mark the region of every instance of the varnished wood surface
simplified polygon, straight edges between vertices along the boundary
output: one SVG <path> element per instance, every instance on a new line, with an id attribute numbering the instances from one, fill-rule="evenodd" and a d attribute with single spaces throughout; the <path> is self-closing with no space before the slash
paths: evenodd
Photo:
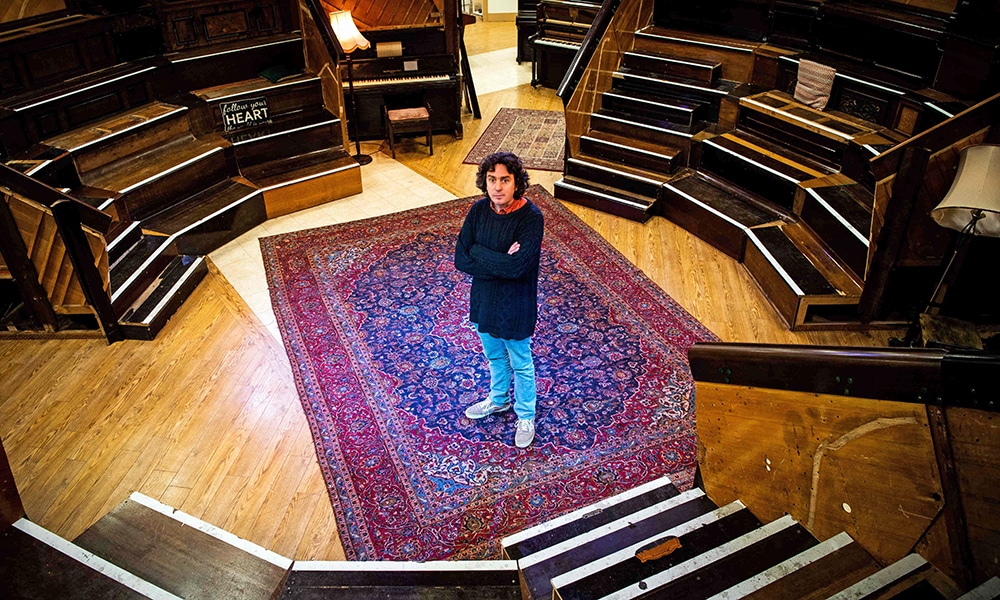
<path id="1" fill-rule="evenodd" d="M 61 10 L 66 8 L 64 0 L 0 0 L 0 22 L 6 23 L 14 21 Z"/>
<path id="2" fill-rule="evenodd" d="M 109 347 L 101 340 L 0 340 L 0 431 L 29 519 L 71 539 L 136 490 L 290 558 L 305 560 L 343 559 L 331 505 L 316 460 L 312 441 L 284 352 L 222 276 L 211 272 L 153 342 L 126 341 Z M 885 342 L 889 332 L 789 332 L 740 264 L 658 216 L 644 225 L 575 205 L 567 205 L 724 341 L 876 346 Z M 478 193 L 473 184 L 475 166 L 461 163 L 500 107 L 562 110 L 553 90 L 522 86 L 479 96 L 483 119 L 463 111 L 464 138 L 458 142 L 449 135 L 435 136 L 435 156 L 429 157 L 422 141 L 399 144 L 397 159 L 460 197 Z M 479 47 L 482 53 L 514 45 L 515 23 L 501 22 L 469 26 L 466 39 L 499 39 L 503 45 Z M 551 190 L 560 173 L 531 171 L 532 180 Z M 490 76 L 485 72 L 476 74 L 478 81 Z"/>
<path id="3" fill-rule="evenodd" d="M 788 513 L 822 541 L 844 530 L 883 565 L 908 555 L 944 506 L 941 483 L 928 424 L 927 409 L 923 404 L 710 383 L 697 382 L 698 458 L 709 498 L 720 505 L 740 499 L 765 523 Z"/>

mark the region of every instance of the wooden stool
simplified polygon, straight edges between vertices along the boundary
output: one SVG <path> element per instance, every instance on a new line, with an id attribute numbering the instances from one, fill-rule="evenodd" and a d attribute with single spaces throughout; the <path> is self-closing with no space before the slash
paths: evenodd
<path id="1" fill-rule="evenodd" d="M 395 158 L 395 134 L 400 133 L 426 131 L 426 142 L 432 156 L 433 154 L 433 138 L 430 117 L 431 110 L 429 104 L 425 103 L 424 107 L 395 109 L 390 110 L 383 106 L 383 110 L 392 158 Z"/>

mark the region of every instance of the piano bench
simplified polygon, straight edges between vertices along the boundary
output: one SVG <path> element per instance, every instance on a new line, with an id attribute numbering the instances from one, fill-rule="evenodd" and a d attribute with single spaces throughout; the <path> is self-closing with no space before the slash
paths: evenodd
<path id="1" fill-rule="evenodd" d="M 390 110 L 383 106 L 383 110 L 390 149 L 395 160 L 395 134 L 413 132 L 426 132 L 426 143 L 432 156 L 433 154 L 433 137 L 430 118 L 431 109 L 428 103 L 421 107 L 394 109 Z"/>

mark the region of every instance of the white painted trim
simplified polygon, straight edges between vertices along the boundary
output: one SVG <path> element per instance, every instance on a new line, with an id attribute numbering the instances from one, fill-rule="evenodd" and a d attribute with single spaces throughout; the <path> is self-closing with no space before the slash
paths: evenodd
<path id="1" fill-rule="evenodd" d="M 574 158 L 569 158 L 568 162 L 590 168 L 594 168 L 602 171 L 622 176 L 626 178 L 660 187 L 664 182 L 642 176 L 595 163 L 591 163 Z"/>
<path id="2" fill-rule="evenodd" d="M 863 144 L 863 147 L 876 156 L 880 155 L 881 153 L 872 146 L 869 144 Z"/>
<path id="3" fill-rule="evenodd" d="M 613 146 L 634 152 L 648 155 L 666 160 L 672 160 L 672 157 L 656 152 L 645 149 L 629 146 L 612 141 L 581 134 L 581 140 L 586 139 L 595 141 L 599 143 Z"/>
<path id="4" fill-rule="evenodd" d="M 927 101 L 923 103 L 930 108 L 939 112 L 947 118 L 952 118 L 955 114 L 950 113 L 942 108 L 931 102 Z"/>
<path id="5" fill-rule="evenodd" d="M 846 75 L 839 72 L 834 76 L 840 77 L 879 89 L 901 96 L 905 95 L 905 92 L 884 86 L 865 80 Z"/>
<path id="6" fill-rule="evenodd" d="M 188 225 L 170 236 L 169 242 L 171 242 L 177 237 L 191 230 L 240 204 L 241 204 L 255 195 L 263 192 L 258 189 L 204 217 L 198 221 Z"/>
<path id="7" fill-rule="evenodd" d="M 752 53 L 754 49 L 734 46 L 701 41 L 684 38 L 680 38 L 673 36 L 665 36 L 647 33 L 643 33 L 642 35 L 657 39 L 679 42 L 689 45 L 693 45 L 725 49 L 739 52 Z"/>
<path id="8" fill-rule="evenodd" d="M 1000 594 L 1000 578 L 993 577 L 965 594 L 958 598 L 958 600 L 991 600 Z"/>
<path id="9" fill-rule="evenodd" d="M 147 67 L 147 68 L 107 80 L 101 81 L 94 84 L 59 95 L 51 98 L 45 99 L 23 107 L 14 108 L 14 112 L 20 112 L 58 100 L 72 96 L 76 94 L 109 84 L 124 79 L 136 76 L 156 69 L 156 67 Z"/>
<path id="10" fill-rule="evenodd" d="M 696 487 L 684 493 L 647 507 L 601 526 L 533 553 L 519 560 L 518 565 L 523 570 L 602 537 L 630 526 L 658 514 L 666 512 L 680 505 L 704 496 L 704 492 Z"/>
<path id="11" fill-rule="evenodd" d="M 167 169 L 139 182 L 132 184 L 119 192 L 123 195 L 143 185 L 153 182 L 187 166 L 217 152 L 223 151 L 223 147 L 216 147 L 210 150 Z"/>
<path id="12" fill-rule="evenodd" d="M 114 240 L 107 244 L 107 249 L 109 252 L 114 249 L 120 244 L 122 240 L 126 239 L 129 233 L 136 228 L 140 226 L 140 221 L 132 221 L 125 230 L 120 233 Z"/>
<path id="13" fill-rule="evenodd" d="M 81 563 L 99 573 L 136 592 L 155 600 L 181 600 L 178 596 L 150 583 L 65 539 L 22 517 L 13 524 L 15 528 L 45 544 L 57 551 Z"/>
<path id="14" fill-rule="evenodd" d="M 708 525 L 719 521 L 746 508 L 742 502 L 737 500 L 715 510 L 697 517 L 674 527 L 614 552 L 592 562 L 570 570 L 551 579 L 551 584 L 554 590 L 567 586 L 584 578 L 613 567 L 621 563 L 634 558 L 637 552 L 652 544 L 670 537 L 681 537 Z M 677 569 L 687 562 L 676 565 Z"/>
<path id="15" fill-rule="evenodd" d="M 635 121 L 631 121 L 612 116 L 597 113 L 595 116 L 625 124 L 630 126 L 642 128 L 665 133 L 669 135 L 675 135 L 681 137 L 692 138 L 694 134 L 686 133 L 658 127 Z"/>
<path id="16" fill-rule="evenodd" d="M 51 163 L 52 162 L 51 158 L 42 162 L 28 170 L 25 174 L 29 176 L 33 175 L 37 172 Z"/>
<path id="17" fill-rule="evenodd" d="M 375 572 L 398 571 L 410 572 L 501 571 L 517 571 L 517 562 L 510 560 L 457 560 L 455 561 L 437 561 L 417 562 L 395 561 L 295 561 L 292 570 L 297 571 L 355 572 Z"/>
<path id="18" fill-rule="evenodd" d="M 214 57 L 217 56 L 261 48 L 276 45 L 290 43 L 300 42 L 302 38 L 291 38 L 291 39 L 267 43 L 254 46 L 240 48 L 201 55 L 184 58 L 173 59 L 167 58 L 173 64 Z"/>
<path id="19" fill-rule="evenodd" d="M 120 296 L 122 292 L 130 286 L 134 281 L 138 279 L 148 266 L 167 249 L 174 240 L 174 236 L 168 236 L 159 247 L 150 254 L 141 264 L 117 289 L 112 291 L 111 298 L 113 304 Z"/>
<path id="20" fill-rule="evenodd" d="M 674 187 L 671 183 L 666 183 L 665 187 L 705 210 L 722 219 L 743 231 L 748 231 L 747 227 L 718 210 L 690 195 Z"/>
<path id="21" fill-rule="evenodd" d="M 244 96 L 252 95 L 292 86 L 303 85 L 314 82 L 319 81 L 320 77 L 316 76 L 273 84 L 263 87 L 211 98 L 204 100 L 208 103 L 213 103 L 226 101 L 232 98 L 237 98 Z"/>
<path id="22" fill-rule="evenodd" d="M 806 188 L 806 192 L 813 196 L 816 201 L 838 221 L 855 237 L 867 247 L 869 246 L 869 242 L 868 237 L 862 234 L 831 206 L 812 188 Z"/>
<path id="23" fill-rule="evenodd" d="M 657 107 L 668 107 L 680 111 L 685 111 L 689 113 L 693 113 L 695 109 L 675 105 L 663 102 L 659 102 L 636 97 L 625 96 L 611 92 L 604 92 L 603 95 L 617 98 L 621 98 L 632 101 L 650 105 Z"/>
<path id="24" fill-rule="evenodd" d="M 291 567 L 293 561 L 217 527 L 160 502 L 139 492 L 133 492 L 129 499 L 153 510 L 218 539 L 260 559 L 267 561 L 283 569 L 287 569 Z"/>
<path id="25" fill-rule="evenodd" d="M 90 146 L 123 136 L 164 119 L 175 116 L 179 113 L 183 113 L 189 110 L 187 107 L 178 107 L 168 112 L 135 124 L 127 128 L 113 132 L 103 137 L 95 139 L 68 150 L 70 152 L 77 152 Z"/>
<path id="26" fill-rule="evenodd" d="M 798 185 L 801 181 L 767 166 L 748 157 L 742 155 L 730 149 L 715 143 L 711 138 L 702 143 L 709 145 L 729 154 L 745 162 L 756 166 L 792 183 Z"/>
<path id="27" fill-rule="evenodd" d="M 687 88 L 706 92 L 720 96 L 725 96 L 729 94 L 726 91 L 683 83 L 671 80 L 666 80 L 627 73 L 619 72 L 615 72 L 613 76 L 618 76 L 624 78 L 632 78 Z"/>
<path id="28" fill-rule="evenodd" d="M 670 477 L 664 476 L 582 508 L 573 511 L 546 522 L 503 538 L 500 543 L 504 547 L 508 547 L 557 528 L 576 520 L 595 511 L 603 510 L 657 489 L 672 484 Z"/>
<path id="29" fill-rule="evenodd" d="M 820 129 L 845 140 L 852 140 L 853 136 L 804 118 L 792 114 L 760 102 L 749 97 L 741 98 L 743 103 L 760 107 L 766 111 L 779 113 L 791 119 Z"/>
<path id="30" fill-rule="evenodd" d="M 665 62 L 681 64 L 709 69 L 714 68 L 717 64 L 698 63 L 682 60 L 678 58 L 660 56 L 648 54 L 642 52 L 628 51 L 624 54 L 629 54 L 646 58 L 650 58 L 655 60 L 659 60 Z"/>
<path id="31" fill-rule="evenodd" d="M 765 258 L 782 278 L 796 296 L 800 297 L 805 295 L 803 291 L 778 262 L 775 258 L 763 245 L 750 228 L 746 232 L 749 239 L 754 243 Z"/>
<path id="32" fill-rule="evenodd" d="M 906 556 L 892 564 L 832 596 L 827 600 L 854 600 L 862 598 L 924 567 L 928 564 L 926 560 L 918 554 L 913 553 Z"/>
<path id="33" fill-rule="evenodd" d="M 311 175 L 305 176 L 289 181 L 276 184 L 260 189 L 261 192 L 265 192 L 309 180 L 314 179 L 339 172 L 353 169 L 360 168 L 360 163 L 352 163 L 354 164 L 347 165 L 334 169 Z"/>
<path id="34" fill-rule="evenodd" d="M 902 96 L 905 92 L 874 83 L 873 82 L 846 75 L 840 72 L 836 72 L 834 77 L 839 77 L 876 88 L 885 91 Z M 784 56 L 782 56 L 778 59 L 792 62 L 798 65 L 799 60 Z"/>
<path id="35" fill-rule="evenodd" d="M 841 532 L 835 536 L 813 547 L 731 587 L 709 598 L 708 600 L 736 600 L 759 590 L 782 578 L 819 560 L 828 556 L 854 542 L 847 533 Z"/>
<path id="36" fill-rule="evenodd" d="M 778 519 L 746 534 L 679 564 L 674 567 L 642 580 L 644 590 L 637 583 L 604 597 L 604 600 L 623 600 L 636 598 L 683 576 L 694 572 L 712 563 L 793 526 L 797 523 L 788 514 Z"/>
<path id="37" fill-rule="evenodd" d="M 175 284 L 154 308 L 149 314 L 143 324 L 150 324 L 156 317 L 171 300 L 176 292 L 194 273 L 198 265 L 204 262 L 204 257 L 198 257 L 195 261 L 191 263 L 185 273 Z"/>
<path id="38" fill-rule="evenodd" d="M 305 125 L 292 129 L 285 130 L 278 132 L 237 142 L 233 142 L 232 145 L 236 146 L 259 141 L 308 129 L 315 128 L 335 123 L 337 119 L 330 119 L 332 120 Z"/>
<path id="39" fill-rule="evenodd" d="M 140 267 L 134 271 L 132 275 L 116 290 L 112 294 L 112 302 L 114 302 L 127 287 L 140 276 L 146 267 L 181 235 L 234 207 L 242 203 L 256 194 L 262 193 L 262 190 L 254 190 L 253 192 L 208 215 L 200 220 L 185 227 L 168 237 L 161 246 L 144 261 Z"/>
<path id="40" fill-rule="evenodd" d="M 598 191 L 577 186 L 562 179 L 556 183 L 575 191 L 596 196 L 615 202 L 631 206 L 644 211 L 649 209 L 649 207 L 622 197 L 609 195 Z"/>

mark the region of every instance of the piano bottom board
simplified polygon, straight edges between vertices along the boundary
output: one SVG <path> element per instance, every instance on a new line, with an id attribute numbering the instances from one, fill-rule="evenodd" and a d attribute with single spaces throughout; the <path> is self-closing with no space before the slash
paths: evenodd
<path id="1" fill-rule="evenodd" d="M 383 113 L 383 107 L 391 109 L 423 106 L 425 102 L 430 105 L 432 129 L 436 132 L 452 133 L 457 139 L 461 139 L 463 133 L 461 120 L 462 94 L 461 77 L 451 76 L 445 80 L 429 81 L 414 83 L 388 81 L 356 87 L 354 92 L 357 99 L 357 123 L 349 123 L 354 118 L 350 94 L 345 94 L 346 108 L 349 122 L 348 131 L 353 138 L 356 124 L 360 139 L 381 139 L 387 137 Z"/>

